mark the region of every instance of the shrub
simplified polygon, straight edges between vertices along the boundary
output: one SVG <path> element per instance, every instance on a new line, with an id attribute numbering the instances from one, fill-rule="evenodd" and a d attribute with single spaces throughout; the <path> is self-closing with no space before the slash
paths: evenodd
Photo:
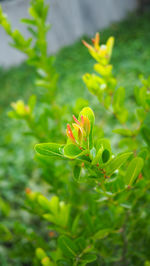
<path id="1" fill-rule="evenodd" d="M 12 30 L 11 25 L 1 10 L 0 15 L 0 22 L 12 41 L 13 46 L 27 55 L 27 60 L 36 70 L 37 75 L 36 86 L 41 88 L 41 96 L 38 102 L 35 95 L 31 96 L 26 105 L 21 99 L 11 105 L 13 109 L 9 113 L 9 117 L 24 121 L 28 130 L 25 135 L 32 135 L 36 143 L 35 147 L 37 164 L 42 168 L 41 175 L 49 184 L 47 191 L 42 193 L 26 188 L 26 196 L 24 207 L 28 213 L 29 220 L 25 224 L 15 221 L 13 230 L 11 231 L 8 224 L 0 223 L 0 230 L 5 245 L 12 245 L 13 249 L 7 263 L 42 265 L 132 265 L 149 265 L 150 256 L 149 251 L 150 234 L 149 229 L 149 204 L 150 142 L 150 129 L 149 125 L 150 109 L 150 98 L 149 94 L 150 78 L 146 79 L 141 75 L 142 86 L 134 89 L 135 100 L 129 101 L 125 94 L 125 88 L 118 86 L 117 81 L 113 74 L 113 68 L 110 62 L 115 38 L 110 37 L 105 45 L 100 45 L 99 34 L 92 40 L 93 45 L 83 42 L 96 62 L 94 66 L 94 74 L 84 74 L 83 79 L 89 91 L 96 96 L 103 107 L 103 111 L 108 119 L 103 128 L 104 136 L 101 135 L 102 129 L 99 124 L 95 125 L 95 115 L 91 108 L 87 105 L 85 100 L 80 100 L 81 110 L 77 118 L 73 115 L 73 126 L 66 122 L 70 119 L 70 114 L 74 111 L 77 116 L 77 111 L 69 106 L 62 107 L 57 104 L 57 84 L 58 76 L 53 65 L 54 58 L 48 55 L 47 49 L 46 34 L 49 27 L 46 23 L 48 9 L 43 0 L 32 0 L 29 12 L 32 18 L 21 20 L 28 25 L 33 38 L 26 39 L 18 30 Z M 112 139 L 105 137 L 105 126 L 107 122 L 109 130 L 113 130 Z M 5 213 L 10 210 L 7 206 L 7 201 L 1 200 L 0 205 Z M 64 134 L 64 127 L 67 123 L 67 142 Z M 31 227 L 34 221 L 38 226 Z M 16 244 L 19 249 L 16 253 Z M 17 243 L 18 239 L 23 241 Z"/>

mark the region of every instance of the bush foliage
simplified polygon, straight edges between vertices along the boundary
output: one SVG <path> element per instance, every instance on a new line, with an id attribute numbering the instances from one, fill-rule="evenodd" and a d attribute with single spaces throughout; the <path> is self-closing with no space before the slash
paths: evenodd
<path id="1" fill-rule="evenodd" d="M 2 265 L 42 265 L 46 266 L 63 265 L 149 265 L 150 261 L 149 245 L 150 239 L 149 221 L 150 217 L 149 207 L 150 167 L 150 77 L 146 78 L 140 76 L 141 86 L 135 86 L 132 98 L 127 95 L 124 87 L 118 83 L 114 75 L 113 67 L 110 63 L 114 44 L 114 37 L 109 37 L 105 44 L 101 44 L 100 35 L 97 33 L 91 44 L 82 41 L 95 61 L 93 73 L 87 73 L 83 75 L 83 80 L 88 90 L 99 103 L 96 108 L 96 118 L 86 99 L 79 98 L 73 108 L 71 104 L 60 105 L 58 94 L 58 81 L 59 77 L 54 66 L 54 57 L 48 54 L 46 35 L 50 27 L 47 23 L 48 6 L 41 0 L 32 0 L 29 9 L 30 19 L 22 19 L 32 36 L 27 39 L 17 30 L 13 30 L 7 16 L 0 9 L 0 23 L 10 37 L 12 46 L 26 55 L 28 64 L 32 66 L 35 72 L 35 88 L 40 91 L 30 96 L 27 102 L 20 100 L 11 104 L 12 109 L 8 114 L 10 118 L 18 121 L 18 130 L 12 133 L 17 137 L 20 124 L 23 132 L 21 142 L 25 142 L 25 147 L 19 151 L 20 156 L 24 153 L 23 159 L 19 162 L 20 171 L 18 175 L 18 181 L 10 180 L 10 187 L 3 191 L 0 200 L 0 207 L 2 219 L 0 223 L 1 249 L 1 257 Z M 27 182 L 26 178 L 21 176 L 23 166 L 27 166 L 28 179 L 32 179 L 24 192 Z M 35 146 L 35 161 L 31 160 L 31 153 Z M 16 193 L 18 187 L 20 192 L 17 197 Z"/>

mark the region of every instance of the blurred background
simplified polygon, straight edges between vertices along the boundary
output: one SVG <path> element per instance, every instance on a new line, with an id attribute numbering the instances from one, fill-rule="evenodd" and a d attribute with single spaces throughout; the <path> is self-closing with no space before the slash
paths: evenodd
<path id="1" fill-rule="evenodd" d="M 50 3 L 50 11 L 48 19 L 48 22 L 52 24 L 52 28 L 48 35 L 49 49 L 50 52 L 56 52 L 61 48 L 72 43 L 82 36 L 85 35 L 91 36 L 95 34 L 95 32 L 106 27 L 112 23 L 120 20 L 124 18 L 129 12 L 133 11 L 137 8 L 138 2 L 137 0 L 94 0 L 47 0 L 48 3 Z M 20 24 L 20 19 L 24 17 L 28 17 L 28 12 L 29 0 L 5 0 L 1 1 L 4 12 L 8 15 L 13 27 L 21 30 L 24 35 L 28 37 L 29 34 L 25 28 L 24 25 Z M 0 34 L 1 38 L 0 47 L 1 54 L 0 59 L 0 63 L 7 66 L 22 62 L 20 61 L 24 59 L 24 58 L 20 53 L 11 48 L 8 44 L 9 39 L 6 36 L 2 29 L 0 29 Z"/>

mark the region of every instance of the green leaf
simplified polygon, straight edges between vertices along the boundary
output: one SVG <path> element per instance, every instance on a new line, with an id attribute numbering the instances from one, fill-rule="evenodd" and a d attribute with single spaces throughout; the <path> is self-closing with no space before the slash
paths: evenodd
<path id="1" fill-rule="evenodd" d="M 92 232 L 93 234 L 94 228 L 95 230 L 93 223 L 92 216 L 90 214 L 88 210 L 84 213 L 84 218 L 85 222 L 87 225 L 88 232 L 89 230 L 91 234 Z"/>
<path id="2" fill-rule="evenodd" d="M 58 213 L 59 205 L 59 198 L 57 196 L 53 196 L 49 202 L 49 206 L 51 210 L 51 211 L 53 214 L 57 214 Z"/>
<path id="3" fill-rule="evenodd" d="M 47 220 L 55 223 L 56 222 L 57 224 L 56 218 L 58 214 L 59 210 L 59 200 L 57 196 L 54 196 L 49 200 L 42 195 L 39 195 L 38 197 L 38 201 L 41 207 L 42 207 L 44 211 L 49 212 L 43 215 L 43 217 Z"/>
<path id="4" fill-rule="evenodd" d="M 106 173 L 109 177 L 110 176 L 118 169 L 122 166 L 133 153 L 131 152 L 126 152 L 128 153 L 124 153 L 120 154 L 108 162 L 107 166 L 105 167 Z"/>
<path id="5" fill-rule="evenodd" d="M 96 148 L 97 152 L 102 146 L 104 148 L 102 149 L 107 149 L 111 154 L 111 148 L 110 141 L 108 139 L 103 138 L 99 139 L 96 143 Z"/>
<path id="6" fill-rule="evenodd" d="M 146 113 L 144 109 L 142 108 L 137 108 L 136 110 L 137 118 L 140 119 L 138 120 L 142 122 L 145 118 L 146 117 Z"/>
<path id="7" fill-rule="evenodd" d="M 6 226 L 2 224 L 0 224 L 0 237 L 1 241 L 7 242 L 8 241 L 12 240 L 13 237 L 12 234 Z"/>
<path id="8" fill-rule="evenodd" d="M 94 70 L 100 74 L 102 76 L 110 76 L 112 71 L 112 65 L 108 65 L 104 66 L 100 64 L 99 65 L 98 63 L 94 65 Z"/>
<path id="9" fill-rule="evenodd" d="M 0 211 L 4 216 L 8 216 L 10 212 L 10 208 L 11 210 L 9 203 L 7 201 L 0 197 Z"/>
<path id="10" fill-rule="evenodd" d="M 77 255 L 78 248 L 77 246 L 69 237 L 65 236 L 60 236 L 58 240 L 58 244 L 60 248 L 66 257 L 74 259 L 72 258 L 75 258 Z"/>
<path id="11" fill-rule="evenodd" d="M 95 261 L 97 258 L 98 257 L 94 254 L 88 253 L 86 254 L 84 254 L 81 258 L 82 263 L 87 263 L 85 265 L 88 263 Z"/>
<path id="12" fill-rule="evenodd" d="M 136 101 L 137 105 L 140 105 L 140 101 L 139 92 L 140 91 L 138 86 L 137 85 L 134 89 L 134 94 Z"/>
<path id="13" fill-rule="evenodd" d="M 28 104 L 31 110 L 33 111 L 34 108 L 36 103 L 36 95 L 31 95 L 29 99 Z"/>
<path id="14" fill-rule="evenodd" d="M 62 152 L 62 147 L 63 149 L 64 145 L 53 143 L 44 143 L 40 144 L 36 144 L 35 147 L 35 151 L 38 153 L 42 155 L 51 156 L 63 157 L 61 158 L 65 157 L 64 156 Z"/>
<path id="15" fill-rule="evenodd" d="M 109 108 L 111 104 L 111 99 L 112 99 L 110 95 L 107 95 L 104 99 L 104 106 L 106 109 L 110 109 Z"/>
<path id="16" fill-rule="evenodd" d="M 146 160 L 148 154 L 148 150 L 145 146 L 144 148 L 142 148 L 138 154 L 138 157 L 140 157 L 145 160 Z"/>
<path id="17" fill-rule="evenodd" d="M 141 129 L 141 133 L 144 139 L 148 145 L 149 147 L 150 145 L 150 130 L 147 126 L 143 126 Z"/>
<path id="18" fill-rule="evenodd" d="M 150 266 L 150 261 L 146 261 L 144 265 L 145 266 Z"/>
<path id="19" fill-rule="evenodd" d="M 119 87 L 115 92 L 114 97 L 113 105 L 115 112 L 121 111 L 119 110 L 122 109 L 124 106 L 125 93 L 125 89 L 123 87 Z"/>
<path id="20" fill-rule="evenodd" d="M 102 159 L 103 163 L 105 163 L 109 160 L 110 156 L 110 155 L 109 151 L 105 149 L 102 154 Z"/>
<path id="21" fill-rule="evenodd" d="M 88 153 L 88 150 L 81 150 L 77 145 L 73 144 L 67 144 L 69 145 L 65 145 L 64 150 L 64 154 L 67 158 L 74 159 L 80 156 L 84 155 Z"/>
<path id="22" fill-rule="evenodd" d="M 81 120 L 81 117 L 82 115 L 88 118 L 89 119 L 91 128 L 89 138 L 89 148 L 91 149 L 93 146 L 93 129 L 95 121 L 95 118 L 94 113 L 91 108 L 87 107 L 86 107 L 84 108 L 83 108 L 79 115 L 79 118 L 77 119 Z"/>
<path id="23" fill-rule="evenodd" d="M 106 229 L 101 229 L 93 236 L 94 240 L 106 238 L 104 237 L 107 237 L 110 232 L 110 228 Z"/>
<path id="24" fill-rule="evenodd" d="M 54 263 L 50 261 L 50 259 L 47 255 L 46 257 L 42 259 L 41 264 L 44 266 L 54 266 Z"/>
<path id="25" fill-rule="evenodd" d="M 116 115 L 118 119 L 120 122 L 120 123 L 124 124 L 127 120 L 128 116 L 128 110 L 124 108 L 123 108 L 117 113 L 116 114 Z"/>
<path id="26" fill-rule="evenodd" d="M 86 108 L 83 108 L 79 115 L 79 119 L 80 119 L 82 115 L 88 118 L 90 122 L 91 126 L 92 127 L 93 127 L 95 122 L 95 118 L 94 113 L 92 109 L 88 107 L 84 107 Z"/>
<path id="27" fill-rule="evenodd" d="M 71 227 L 72 234 L 75 234 L 77 230 L 79 225 L 80 215 L 79 213 L 74 219 L 73 223 L 72 224 L 72 229 Z"/>
<path id="28" fill-rule="evenodd" d="M 68 204 L 63 203 L 65 202 L 60 202 L 60 209 L 58 217 L 58 221 L 61 226 L 66 227 L 68 223 L 70 211 L 70 205 Z"/>
<path id="29" fill-rule="evenodd" d="M 120 135 L 129 137 L 133 135 L 133 132 L 131 130 L 127 129 L 119 128 L 121 129 L 116 129 L 112 131 L 115 133 L 120 134 Z"/>
<path id="30" fill-rule="evenodd" d="M 49 214 L 43 214 L 43 218 L 48 221 L 58 225 L 60 225 L 56 219 L 54 215 L 47 213 Z"/>
<path id="31" fill-rule="evenodd" d="M 141 157 L 137 157 L 137 158 L 132 159 L 132 161 L 130 162 L 128 167 L 127 170 L 126 174 L 124 178 L 126 184 L 130 186 L 131 186 L 137 177 L 140 173 L 143 167 L 144 163 L 143 159 Z"/>
<path id="32" fill-rule="evenodd" d="M 43 210 L 48 211 L 50 210 L 49 201 L 49 200 L 42 195 L 39 195 L 38 197 L 38 201 L 40 205 L 43 209 Z"/>
<path id="33" fill-rule="evenodd" d="M 64 260 L 59 259 L 61 260 L 57 260 L 57 265 L 60 266 L 70 266 L 71 264 L 71 262 L 67 260 L 62 259 Z"/>
<path id="34" fill-rule="evenodd" d="M 147 92 L 147 88 L 145 87 L 141 87 L 139 93 L 140 102 L 143 107 L 146 108 L 146 104 Z"/>
<path id="35" fill-rule="evenodd" d="M 82 236 L 80 237 L 76 239 L 75 238 L 75 243 L 78 247 L 78 249 L 79 253 L 83 253 L 82 252 L 86 247 L 86 239 Z"/>
<path id="36" fill-rule="evenodd" d="M 124 108 L 125 93 L 125 89 L 123 87 L 119 87 L 115 92 L 113 102 L 113 106 L 114 112 L 118 119 L 121 123 L 125 123 L 127 119 L 128 115 L 128 110 Z"/>
<path id="37" fill-rule="evenodd" d="M 31 19 L 24 18 L 20 20 L 22 21 L 20 22 L 31 25 L 36 25 L 36 21 Z"/>
<path id="38" fill-rule="evenodd" d="M 110 154 L 109 150 L 105 149 L 102 148 L 104 147 L 101 147 L 95 157 L 93 161 L 92 162 L 93 165 L 96 165 L 98 163 L 105 163 L 109 160 L 110 156 Z"/>
<path id="39" fill-rule="evenodd" d="M 113 39 L 115 38 L 111 36 L 111 38 L 110 36 L 106 43 L 107 49 L 107 50 L 109 57 L 111 57 L 114 44 L 115 39 Z"/>
<path id="40" fill-rule="evenodd" d="M 46 254 L 45 251 L 41 248 L 37 248 L 36 251 L 36 257 L 40 260 L 42 260 L 45 256 L 46 258 Z"/>
<path id="41" fill-rule="evenodd" d="M 109 160 L 111 152 L 111 148 L 109 140 L 103 138 L 99 140 L 96 143 L 96 149 L 97 153 L 95 157 L 92 162 L 93 166 L 94 165 L 98 163 L 105 163 Z"/>

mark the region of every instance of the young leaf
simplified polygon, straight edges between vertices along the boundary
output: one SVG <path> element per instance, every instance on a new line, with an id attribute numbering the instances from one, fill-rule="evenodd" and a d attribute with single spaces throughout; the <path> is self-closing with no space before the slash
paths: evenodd
<path id="1" fill-rule="evenodd" d="M 115 92 L 114 96 L 114 100 L 113 105 L 115 112 L 121 111 L 119 110 L 122 109 L 124 105 L 125 91 L 126 90 L 122 87 L 119 87 Z"/>
<path id="2" fill-rule="evenodd" d="M 137 177 L 140 173 L 143 167 L 144 163 L 143 159 L 141 157 L 137 157 L 137 158 L 132 159 L 132 161 L 130 162 L 125 176 L 124 179 L 127 185 L 131 186 Z"/>
<path id="3" fill-rule="evenodd" d="M 99 140 L 96 143 L 96 149 L 97 153 L 92 162 L 93 166 L 94 165 L 98 163 L 105 163 L 109 160 L 111 152 L 111 148 L 109 140 L 103 138 Z"/>
<path id="4" fill-rule="evenodd" d="M 145 147 L 141 149 L 138 154 L 138 157 L 142 157 L 140 158 L 144 159 L 144 162 L 146 160 L 148 153 L 148 149 Z"/>
<path id="5" fill-rule="evenodd" d="M 53 156 L 64 157 L 64 155 L 62 153 L 62 149 L 64 145 L 53 143 L 44 143 L 40 144 L 36 144 L 35 147 L 35 151 L 40 154 L 43 155 L 49 156 Z"/>
<path id="6" fill-rule="evenodd" d="M 104 147 L 102 148 L 107 149 L 111 154 L 111 148 L 110 141 L 108 139 L 102 138 L 100 139 L 96 142 L 96 148 L 97 152 L 100 148 L 100 147 Z"/>
<path id="7" fill-rule="evenodd" d="M 105 169 L 106 170 L 106 174 L 109 176 L 111 175 L 124 164 L 127 160 L 132 154 L 132 152 L 126 152 L 128 153 L 124 153 L 120 154 L 108 162 L 108 163 Z"/>
<path id="8" fill-rule="evenodd" d="M 76 239 L 75 238 L 75 243 L 78 247 L 78 252 L 81 253 L 82 253 L 82 252 L 86 247 L 86 241 L 85 237 L 82 236 L 80 237 Z"/>
<path id="9" fill-rule="evenodd" d="M 86 154 L 88 153 L 88 150 L 81 150 L 77 145 L 73 144 L 69 144 L 65 146 L 64 149 L 64 155 L 69 158 L 72 159 L 73 159 Z"/>
<path id="10" fill-rule="evenodd" d="M 79 120 L 81 120 L 81 116 L 87 117 L 89 119 L 90 123 L 90 127 L 89 142 L 89 149 L 92 149 L 93 145 L 93 128 L 95 121 L 95 117 L 93 112 L 91 108 L 87 107 L 83 108 L 79 115 Z"/>
<path id="11" fill-rule="evenodd" d="M 109 160 L 110 156 L 110 152 L 106 149 L 105 149 L 102 154 L 102 162 L 105 163 Z"/>
<path id="12" fill-rule="evenodd" d="M 111 57 L 114 44 L 114 37 L 110 36 L 112 37 L 108 37 L 110 38 L 108 39 L 106 44 L 107 48 L 107 53 L 108 51 L 109 59 Z"/>
<path id="13" fill-rule="evenodd" d="M 45 251 L 41 248 L 37 248 L 36 251 L 36 257 L 40 260 L 42 260 L 45 256 L 46 258 L 46 254 Z"/>
<path id="14" fill-rule="evenodd" d="M 114 133 L 119 134 L 123 136 L 125 136 L 129 137 L 133 135 L 132 131 L 128 129 L 120 128 L 121 129 L 117 129 L 113 130 Z"/>
<path id="15" fill-rule="evenodd" d="M 50 209 L 53 214 L 57 214 L 58 213 L 59 205 L 59 198 L 57 196 L 53 196 L 50 200 L 49 203 L 49 207 Z"/>
<path id="16" fill-rule="evenodd" d="M 66 257 L 74 259 L 72 258 L 75 258 L 77 255 L 78 248 L 77 246 L 69 237 L 65 236 L 60 236 L 58 240 L 58 244 L 60 248 Z"/>
<path id="17" fill-rule="evenodd" d="M 98 150 L 98 151 L 95 157 L 92 162 L 93 165 L 96 165 L 98 163 L 105 163 L 109 160 L 110 156 L 110 154 L 109 150 L 105 149 L 102 147 Z"/>
<path id="18" fill-rule="evenodd" d="M 143 126 L 141 129 L 141 133 L 144 139 L 148 145 L 149 147 L 150 145 L 150 130 L 147 126 Z"/>
<path id="19" fill-rule="evenodd" d="M 57 260 L 57 266 L 70 266 L 71 264 L 71 262 L 67 260 L 62 259 L 64 260 L 61 259 L 59 260 Z"/>
<path id="20" fill-rule="evenodd" d="M 20 20 L 22 21 L 20 22 L 31 25 L 36 25 L 36 24 L 35 20 L 24 18 Z"/>
<path id="21" fill-rule="evenodd" d="M 79 225 L 80 215 L 79 213 L 74 219 L 73 223 L 72 224 L 72 229 L 71 227 L 72 234 L 75 234 L 77 230 Z"/>
<path id="22" fill-rule="evenodd" d="M 38 201 L 40 205 L 43 209 L 43 210 L 48 211 L 50 211 L 49 200 L 42 195 L 39 195 L 38 197 Z"/>
<path id="23" fill-rule="evenodd" d="M 42 259 L 41 264 L 44 266 L 54 266 L 54 263 L 50 261 L 50 259 L 47 255 L 46 257 Z"/>
<path id="24" fill-rule="evenodd" d="M 106 237 L 107 237 L 111 230 L 109 229 L 111 228 L 106 228 L 108 229 L 101 229 L 93 236 L 94 240 L 102 239 Z"/>
<path id="25" fill-rule="evenodd" d="M 83 254 L 83 256 L 81 258 L 82 263 L 86 263 L 84 264 L 82 265 L 87 265 L 87 264 L 96 260 L 97 258 L 97 256 L 96 255 L 91 253 L 86 253 L 88 254 Z"/>
<path id="26" fill-rule="evenodd" d="M 95 121 L 95 117 L 93 112 L 91 108 L 87 107 L 83 108 L 79 115 L 79 118 L 80 120 L 82 115 L 88 118 L 90 122 L 91 126 L 91 129 L 94 125 Z"/>

